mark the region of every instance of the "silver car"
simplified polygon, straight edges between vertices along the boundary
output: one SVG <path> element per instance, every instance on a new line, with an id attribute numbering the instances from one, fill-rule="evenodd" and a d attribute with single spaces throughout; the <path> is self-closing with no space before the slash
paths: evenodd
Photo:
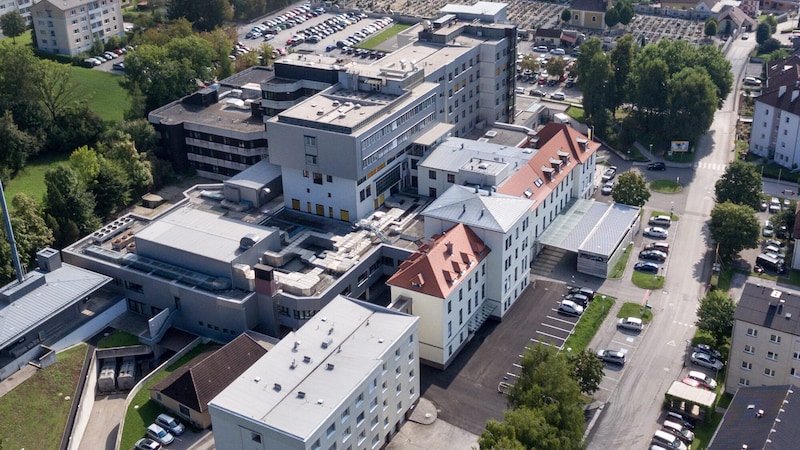
<path id="1" fill-rule="evenodd" d="M 641 331 L 643 328 L 643 323 L 641 319 L 634 317 L 628 317 L 626 318 L 620 318 L 617 324 L 617 328 L 629 330 L 634 331 Z"/>
<path id="2" fill-rule="evenodd" d="M 724 365 L 723 363 L 707 353 L 693 352 L 690 359 L 693 364 L 712 369 L 718 371 L 722 369 Z"/>
<path id="3" fill-rule="evenodd" d="M 643 235 L 649 237 L 664 239 L 668 238 L 668 233 L 666 229 L 659 227 L 648 227 L 644 229 Z"/>

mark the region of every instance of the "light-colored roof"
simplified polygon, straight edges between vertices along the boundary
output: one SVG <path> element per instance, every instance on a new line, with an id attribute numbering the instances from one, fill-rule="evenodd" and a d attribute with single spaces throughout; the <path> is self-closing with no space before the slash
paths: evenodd
<path id="1" fill-rule="evenodd" d="M 50 272 L 34 271 L 27 275 L 24 283 L 35 283 L 43 277 L 45 282 L 10 303 L 5 300 L 0 300 L 0 347 L 3 347 L 19 338 L 22 333 L 29 331 L 50 318 L 55 314 L 75 304 L 110 281 L 110 277 L 77 267 L 63 262 L 61 267 Z M 0 292 L 7 295 L 10 289 L 17 288 L 19 283 L 15 280 L 5 286 Z"/>
<path id="2" fill-rule="evenodd" d="M 236 415 L 263 423 L 269 427 L 305 441 L 316 432 L 357 388 L 366 385 L 369 375 L 381 369 L 383 355 L 420 319 L 416 317 L 343 297 L 337 296 L 296 332 L 290 333 L 210 402 L 208 407 L 229 411 Z"/>
<path id="3" fill-rule="evenodd" d="M 240 239 L 250 234 L 258 236 L 262 239 L 273 232 L 271 229 L 228 218 L 218 213 L 195 208 L 190 203 L 185 206 L 177 209 L 142 229 L 136 235 L 137 242 L 142 241 L 154 242 L 167 252 L 171 248 L 207 258 L 217 261 L 231 262 L 240 254 Z M 156 255 L 143 255 L 157 259 L 163 259 Z"/>
<path id="4" fill-rule="evenodd" d="M 245 187 L 253 189 L 258 189 L 270 182 L 281 176 L 281 167 L 270 163 L 268 159 L 263 159 L 227 180 L 222 183 L 225 185 L 232 185 Z"/>
<path id="5" fill-rule="evenodd" d="M 399 266 L 398 271 L 388 280 L 387 284 L 404 288 L 444 299 L 458 286 L 461 280 L 469 278 L 471 271 L 477 269 L 479 263 L 489 254 L 490 250 L 484 243 L 473 231 L 461 224 L 458 224 L 442 235 L 434 236 L 429 244 L 424 245 Z"/>
<path id="6" fill-rule="evenodd" d="M 679 381 L 674 381 L 665 395 L 676 397 L 687 400 L 702 406 L 711 407 L 714 405 L 716 398 L 716 393 L 702 388 L 690 386 Z"/>
<path id="7" fill-rule="evenodd" d="M 639 208 L 615 203 L 609 204 L 598 202 L 591 200 L 578 199 L 569 209 L 565 209 L 551 224 L 544 233 L 540 236 L 540 240 L 543 244 L 575 252 L 581 251 L 606 256 L 611 255 L 629 228 L 635 221 L 639 213 Z"/>
<path id="8" fill-rule="evenodd" d="M 533 205 L 532 201 L 522 198 L 484 191 L 475 192 L 475 188 L 464 186 L 454 185 L 442 194 L 422 212 L 423 217 L 431 217 L 478 228 L 505 233 L 524 215 L 530 211 Z"/>
<path id="9" fill-rule="evenodd" d="M 482 163 L 494 166 L 497 172 L 507 172 L 503 180 L 513 173 L 514 168 L 524 165 L 532 158 L 535 151 L 529 148 L 522 148 L 511 146 L 494 144 L 490 142 L 483 142 L 467 139 L 450 137 L 437 146 L 419 165 L 423 168 L 453 172 L 459 172 L 459 170 L 476 171 L 478 165 Z"/>
<path id="10" fill-rule="evenodd" d="M 472 5 L 456 4 L 448 4 L 441 8 L 439 12 L 443 13 L 458 14 L 458 13 L 491 15 L 495 15 L 504 9 L 507 5 L 506 3 L 502 3 L 479 1 Z"/>

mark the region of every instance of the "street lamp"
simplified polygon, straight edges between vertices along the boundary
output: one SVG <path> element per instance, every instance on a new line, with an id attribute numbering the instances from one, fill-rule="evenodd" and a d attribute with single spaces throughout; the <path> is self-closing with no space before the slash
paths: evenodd
<path id="1" fill-rule="evenodd" d="M 649 151 L 652 156 L 652 151 L 653 145 L 651 142 L 649 145 Z"/>
<path id="2" fill-rule="evenodd" d="M 671 219 L 674 218 L 674 201 L 671 201 L 670 213 L 670 217 Z"/>

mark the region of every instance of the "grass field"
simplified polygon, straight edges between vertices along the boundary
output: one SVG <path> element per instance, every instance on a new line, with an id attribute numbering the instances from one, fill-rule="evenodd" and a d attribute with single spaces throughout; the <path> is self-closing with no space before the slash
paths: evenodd
<path id="1" fill-rule="evenodd" d="M 154 377 L 137 393 L 131 402 L 126 413 L 122 438 L 120 448 L 132 448 L 137 440 L 144 436 L 146 427 L 154 421 L 158 414 L 164 412 L 161 406 L 154 401 L 150 401 L 150 396 L 149 387 L 161 380 L 200 354 L 215 346 L 208 344 L 201 344 L 190 351 L 176 362 Z"/>
<path id="2" fill-rule="evenodd" d="M 642 319 L 643 323 L 648 323 L 653 319 L 653 314 L 651 310 L 647 308 L 643 308 L 641 304 L 630 302 L 626 302 L 621 306 L 620 310 L 617 315 L 618 318 L 636 317 Z"/>
<path id="3" fill-rule="evenodd" d="M 394 24 L 393 26 L 360 43 L 357 47 L 372 50 L 377 50 L 377 46 L 389 39 L 395 36 L 404 30 L 410 27 L 410 25 L 404 24 Z"/>
<path id="4" fill-rule="evenodd" d="M 55 164 L 68 161 L 68 156 L 64 155 L 48 155 L 46 156 L 37 158 L 28 162 L 27 166 L 16 177 L 9 181 L 4 183 L 4 193 L 10 209 L 13 212 L 13 205 L 11 205 L 11 200 L 16 193 L 22 192 L 32 197 L 41 202 L 46 190 L 44 183 L 44 178 L 45 172 Z"/>
<path id="5" fill-rule="evenodd" d="M 583 108 L 579 108 L 574 106 L 569 106 L 566 113 L 571 117 L 579 122 L 584 123 L 585 119 L 585 112 Z"/>
<path id="6" fill-rule="evenodd" d="M 102 338 L 97 345 L 98 348 L 110 348 L 128 346 L 139 345 L 140 343 L 138 337 L 126 332 L 120 330 L 116 330 L 109 335 Z"/>
<path id="7" fill-rule="evenodd" d="M 2 447 L 8 449 L 55 449 L 59 446 L 72 403 L 87 349 L 86 345 L 81 345 L 59 353 L 57 363 L 39 371 L 0 399 L 0 436 L 2 436 Z"/>
<path id="8" fill-rule="evenodd" d="M 31 46 L 32 43 L 31 38 L 31 34 L 29 30 L 26 30 L 23 34 L 19 36 L 14 39 L 7 37 L 0 39 L 0 42 L 4 43 L 7 42 L 19 46 Z"/>
<path id="9" fill-rule="evenodd" d="M 623 255 L 620 258 L 609 275 L 609 278 L 621 278 L 623 274 L 629 259 L 633 246 L 632 244 L 629 244 L 624 251 Z"/>
<path id="10" fill-rule="evenodd" d="M 564 345 L 565 349 L 569 348 L 571 352 L 582 352 L 587 346 L 596 333 L 602 323 L 615 302 L 615 298 L 597 294 L 584 312 L 573 333 L 566 341 Z"/>
<path id="11" fill-rule="evenodd" d="M 660 289 L 664 284 L 664 277 L 660 275 L 654 275 L 650 273 L 646 273 L 638 271 L 634 271 L 632 276 L 632 280 L 633 284 L 643 289 Z"/>
<path id="12" fill-rule="evenodd" d="M 662 193 L 676 193 L 682 191 L 682 186 L 676 182 L 671 180 L 655 180 L 650 183 L 650 189 L 657 192 Z"/>
<path id="13" fill-rule="evenodd" d="M 89 107 L 106 122 L 118 122 L 123 118 L 123 114 L 130 106 L 130 101 L 127 92 L 118 84 L 122 77 L 111 73 L 82 67 L 72 66 L 73 79 L 77 82 L 77 94 L 87 98 Z"/>

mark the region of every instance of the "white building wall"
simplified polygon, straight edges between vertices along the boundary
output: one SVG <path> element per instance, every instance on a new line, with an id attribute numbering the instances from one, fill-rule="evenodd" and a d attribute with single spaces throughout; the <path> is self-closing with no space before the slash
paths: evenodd
<path id="1" fill-rule="evenodd" d="M 781 110 L 778 119 L 774 161 L 783 167 L 794 168 L 800 158 L 798 154 L 798 136 L 800 124 L 800 119 L 797 115 Z"/>
<path id="2" fill-rule="evenodd" d="M 575 198 L 588 199 L 593 195 L 596 189 L 595 181 L 596 163 L 596 152 L 591 154 L 591 155 L 587 161 L 574 167 L 571 166 L 573 175 L 577 181 L 572 183 L 572 189 L 571 196 Z"/>
<path id="3" fill-rule="evenodd" d="M 752 128 L 750 139 L 750 146 L 749 151 L 754 154 L 763 157 L 769 157 L 769 151 L 771 147 L 774 147 L 774 143 L 771 143 L 772 135 L 772 131 L 774 127 L 773 123 L 775 119 L 777 111 L 772 107 L 761 102 L 755 101 Z"/>
<path id="4" fill-rule="evenodd" d="M 726 392 L 734 393 L 740 386 L 770 386 L 800 383 L 800 344 L 798 336 L 737 320 L 734 324 L 725 385 Z"/>
<path id="5" fill-rule="evenodd" d="M 392 301 L 396 301 L 401 295 L 412 299 L 410 313 L 419 317 L 419 347 L 420 357 L 428 361 L 444 365 L 445 358 L 443 350 L 445 346 L 446 300 L 412 290 L 391 285 L 391 295 Z"/>
<path id="6" fill-rule="evenodd" d="M 327 175 L 321 175 L 322 184 L 315 183 L 313 172 L 289 167 L 282 167 L 285 207 L 318 215 L 318 205 L 320 205 L 324 216 L 342 220 L 347 220 L 343 216 L 343 211 L 347 212 L 349 219 L 353 220 L 360 208 L 365 208 L 365 204 L 371 207 L 371 200 L 368 199 L 364 202 L 359 202 L 357 197 L 352 196 L 356 189 L 355 180 L 330 176 L 330 182 Z"/>
<path id="7" fill-rule="evenodd" d="M 560 183 L 554 187 L 550 195 L 536 206 L 532 219 L 534 240 L 539 238 L 539 237 L 569 202 L 571 198 L 571 194 L 573 182 L 576 175 L 574 170 L 569 175 L 562 179 Z"/>

